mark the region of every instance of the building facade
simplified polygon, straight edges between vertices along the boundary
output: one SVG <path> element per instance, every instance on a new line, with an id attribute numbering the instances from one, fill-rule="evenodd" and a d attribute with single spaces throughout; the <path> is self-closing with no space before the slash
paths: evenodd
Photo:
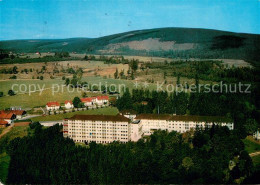
<path id="1" fill-rule="evenodd" d="M 13 120 L 17 119 L 16 118 L 16 116 L 13 112 L 9 111 L 0 111 L 0 118 L 1 124 L 6 124 L 4 125 L 13 123 Z"/>
<path id="2" fill-rule="evenodd" d="M 174 131 L 181 133 L 183 133 L 191 130 L 192 129 L 196 129 L 197 127 L 202 128 L 211 127 L 213 124 L 223 126 L 227 126 L 231 131 L 234 128 L 233 123 L 231 119 L 225 117 L 211 116 L 183 116 L 171 115 L 145 114 L 141 114 L 134 118 L 135 121 L 139 121 L 139 127 L 141 131 L 141 134 L 139 131 L 139 138 L 151 135 L 154 131 L 159 130 L 168 130 L 169 132 Z"/>
<path id="3" fill-rule="evenodd" d="M 60 108 L 60 103 L 58 102 L 49 102 L 46 104 L 46 108 L 49 112 L 50 109 L 50 111 L 55 110 L 59 110 Z"/>
<path id="4" fill-rule="evenodd" d="M 123 116 L 119 115 L 114 116 L 96 115 L 76 115 L 68 119 L 64 119 L 63 126 L 63 133 L 64 137 L 68 137 L 72 139 L 76 142 L 88 142 L 86 143 L 93 142 L 106 144 L 104 143 L 110 143 L 114 141 L 118 141 L 124 143 L 128 142 L 131 136 L 130 129 L 131 124 L 129 119 Z"/>
<path id="5" fill-rule="evenodd" d="M 98 96 L 96 97 L 91 97 L 81 98 L 81 102 L 83 102 L 86 107 L 90 107 L 95 106 L 101 107 L 108 106 L 109 104 L 109 97 L 107 96 Z"/>
<path id="6" fill-rule="evenodd" d="M 73 101 L 65 101 L 65 105 L 64 103 L 66 109 L 73 109 L 74 107 L 73 103 L 71 102 Z"/>
<path id="7" fill-rule="evenodd" d="M 139 114 L 132 120 L 122 115 L 113 116 L 97 115 L 76 115 L 68 119 L 64 119 L 63 124 L 63 133 L 64 137 L 68 137 L 72 139 L 76 142 L 88 142 L 104 143 L 110 143 L 114 141 L 118 141 L 124 143 L 131 141 L 136 142 L 142 137 L 151 135 L 154 131 L 159 130 L 168 130 L 169 132 L 174 131 L 181 133 L 189 131 L 198 127 L 201 128 L 212 127 L 213 124 L 223 126 L 227 126 L 231 131 L 233 128 L 233 124 L 232 120 L 224 117 L 206 116 L 179 116 L 156 114 Z"/>

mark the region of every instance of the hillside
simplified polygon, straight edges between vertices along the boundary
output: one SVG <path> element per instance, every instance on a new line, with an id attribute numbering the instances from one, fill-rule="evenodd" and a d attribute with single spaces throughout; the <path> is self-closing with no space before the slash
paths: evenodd
<path id="1" fill-rule="evenodd" d="M 17 52 L 37 52 L 35 51 L 46 52 L 63 51 L 94 54 L 110 54 L 129 55 L 152 56 L 156 56 L 176 58 L 220 58 L 243 59 L 255 64 L 260 60 L 260 47 L 258 43 L 260 43 L 260 35 L 236 33 L 215 30 L 203 29 L 181 28 L 162 28 L 160 29 L 140 30 L 117 34 L 93 39 L 87 38 L 58 39 L 54 40 L 47 39 L 45 40 L 23 40 L 1 41 L 0 44 L 0 49 Z"/>

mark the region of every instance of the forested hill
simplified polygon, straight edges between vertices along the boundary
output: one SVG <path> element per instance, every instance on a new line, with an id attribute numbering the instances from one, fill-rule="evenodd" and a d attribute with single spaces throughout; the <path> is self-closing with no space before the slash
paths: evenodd
<path id="1" fill-rule="evenodd" d="M 96 54 L 144 55 L 147 56 L 160 56 L 176 58 L 222 58 L 243 59 L 256 62 L 260 60 L 260 35 L 236 33 L 223 31 L 204 29 L 180 28 L 159 28 L 161 29 L 138 30 L 97 38 L 81 38 L 46 40 L 23 40 L 1 41 L 0 44 L 0 49 L 8 51 L 19 52 L 46 52 L 63 51 Z"/>

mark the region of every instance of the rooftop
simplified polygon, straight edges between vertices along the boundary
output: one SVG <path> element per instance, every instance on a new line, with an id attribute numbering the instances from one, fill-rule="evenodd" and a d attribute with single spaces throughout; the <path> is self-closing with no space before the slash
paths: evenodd
<path id="1" fill-rule="evenodd" d="M 138 115 L 137 115 L 135 119 L 140 119 L 155 120 L 169 120 L 171 116 L 172 115 L 166 114 L 140 114 Z"/>
<path id="2" fill-rule="evenodd" d="M 232 122 L 232 119 L 226 117 L 216 116 L 206 116 L 188 115 L 178 115 L 160 114 L 139 114 L 141 115 L 137 115 L 136 120 L 140 119 L 155 120 L 163 120 L 180 121 L 186 121 L 203 122 Z"/>
<path id="3" fill-rule="evenodd" d="M 73 104 L 72 101 L 68 100 L 67 101 L 66 99 L 65 104 L 69 104 L 67 103 Z"/>
<path id="4" fill-rule="evenodd" d="M 95 99 L 95 97 L 88 97 L 84 98 L 79 99 L 83 102 L 92 102 L 93 99 Z"/>
<path id="5" fill-rule="evenodd" d="M 48 102 L 47 105 L 48 107 L 55 106 L 60 106 L 60 103 L 56 101 L 54 102 Z"/>
<path id="6" fill-rule="evenodd" d="M 110 98 L 107 96 L 97 96 L 96 98 L 99 100 L 108 100 Z"/>
<path id="7" fill-rule="evenodd" d="M 8 122 L 2 119 L 0 119 L 0 125 L 7 125 L 8 123 Z"/>
<path id="8" fill-rule="evenodd" d="M 229 117 L 213 116 L 205 116 L 189 115 L 174 115 L 176 116 L 171 116 L 170 120 L 173 121 L 186 121 L 203 122 L 232 122 L 232 119 L 228 118 Z"/>
<path id="9" fill-rule="evenodd" d="M 11 119 L 14 115 L 15 117 L 15 114 L 11 112 L 0 111 L 0 119 Z"/>
<path id="10" fill-rule="evenodd" d="M 118 121 L 125 122 L 130 122 L 130 119 L 127 118 L 121 115 L 111 116 L 113 115 L 74 115 L 74 116 L 68 119 L 69 120 L 83 120 L 100 121 L 116 121 L 114 122 Z"/>
<path id="11" fill-rule="evenodd" d="M 26 111 L 22 110 L 2 110 L 1 112 L 0 110 L 0 114 L 10 114 L 21 115 L 26 114 Z"/>
<path id="12" fill-rule="evenodd" d="M 123 110 L 119 112 L 122 114 L 125 115 L 135 115 L 138 113 L 134 110 Z"/>

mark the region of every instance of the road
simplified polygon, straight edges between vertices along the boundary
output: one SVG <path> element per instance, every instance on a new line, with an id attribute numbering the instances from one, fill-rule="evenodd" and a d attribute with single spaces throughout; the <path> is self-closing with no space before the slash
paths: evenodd
<path id="1" fill-rule="evenodd" d="M 2 133 L 0 135 L 0 139 L 6 134 L 13 128 L 14 124 L 11 125 L 4 129 Z"/>
<path id="2" fill-rule="evenodd" d="M 42 116 L 40 115 L 28 115 L 24 117 L 23 117 L 20 119 L 18 120 L 24 120 L 29 119 L 35 117 Z"/>
<path id="3" fill-rule="evenodd" d="M 259 155 L 260 155 L 260 151 L 252 153 L 248 154 L 251 156 L 249 157 L 253 157 Z"/>

